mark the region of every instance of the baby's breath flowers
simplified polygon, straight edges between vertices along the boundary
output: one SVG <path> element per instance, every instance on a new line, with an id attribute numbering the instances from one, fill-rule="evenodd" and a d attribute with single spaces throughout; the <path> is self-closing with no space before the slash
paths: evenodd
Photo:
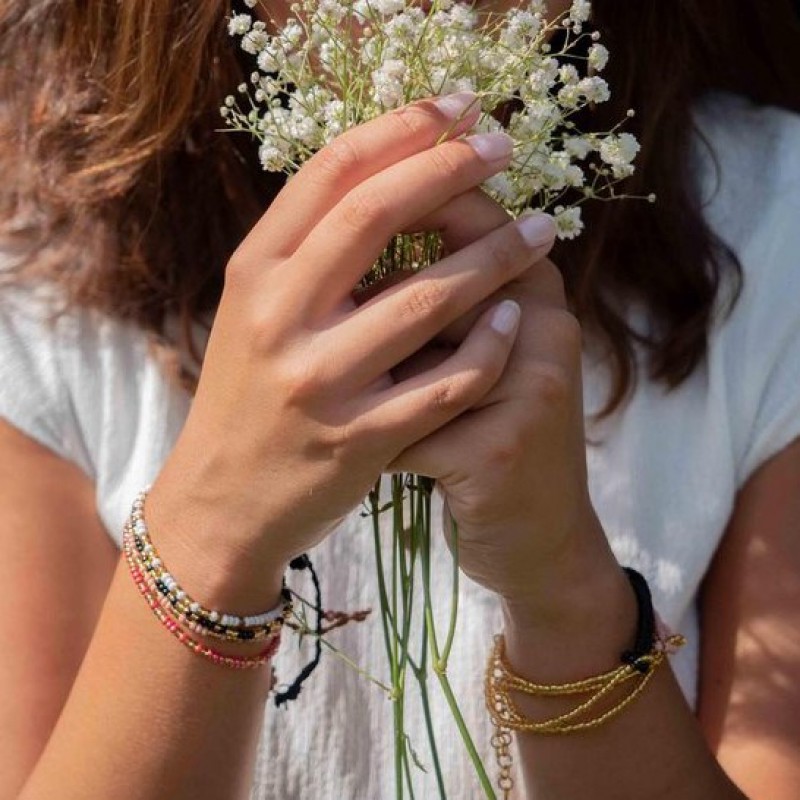
<path id="1" fill-rule="evenodd" d="M 259 142 L 259 159 L 264 170 L 290 175 L 343 132 L 414 100 L 457 92 L 473 92 L 482 109 L 475 132 L 506 131 L 515 143 L 510 167 L 486 181 L 484 190 L 515 217 L 531 206 L 552 213 L 560 239 L 576 239 L 584 229 L 582 206 L 587 201 L 623 198 L 616 186 L 632 174 L 640 143 L 624 128 L 625 118 L 610 131 L 580 131 L 574 122 L 582 110 L 609 101 L 611 89 L 602 75 L 611 54 L 588 25 L 592 10 L 590 0 L 574 0 L 566 12 L 549 16 L 544 0 L 529 0 L 501 14 L 454 0 L 431 0 L 424 9 L 410 0 L 301 0 L 290 7 L 293 16 L 281 24 L 266 21 L 268 14 L 235 13 L 228 21 L 228 32 L 253 60 L 251 77 L 226 99 L 220 111 L 230 129 L 251 133 Z M 447 663 L 456 630 L 458 587 L 458 532 L 455 525 L 450 538 L 454 556 L 452 609 L 445 639 L 438 640 L 430 598 L 431 480 L 418 475 L 392 475 L 388 501 L 380 481 L 365 502 L 365 515 L 372 517 L 383 632 L 388 657 L 394 713 L 396 797 L 414 796 L 411 764 L 424 768 L 406 733 L 403 714 L 407 674 L 416 678 L 428 729 L 430 755 L 439 798 L 446 798 L 445 771 L 439 761 L 428 699 L 428 666 L 435 673 L 470 755 L 485 797 L 496 797 L 448 682 Z M 434 262 L 441 252 L 437 235 L 396 235 L 365 280 L 367 284 L 397 269 L 420 269 Z M 409 633 L 422 627 L 422 650 L 412 654 Z M 380 522 L 385 513 L 392 517 L 393 537 L 381 535 Z M 247 8 L 255 9 L 259 0 L 244 0 Z"/>
<path id="2" fill-rule="evenodd" d="M 269 33 L 267 23 L 248 14 L 237 14 L 229 20 L 229 32 L 254 59 L 250 83 L 241 85 L 236 95 L 228 97 L 221 111 L 230 128 L 251 132 L 260 142 L 259 157 L 265 170 L 292 174 L 312 155 L 346 130 L 413 100 L 460 91 L 476 92 L 483 112 L 476 128 L 484 132 L 504 129 L 515 141 L 514 157 L 508 169 L 486 181 L 485 190 L 515 216 L 530 206 L 555 213 L 560 239 L 575 238 L 583 228 L 581 213 L 585 200 L 615 198 L 617 183 L 631 175 L 639 146 L 633 134 L 614 131 L 577 131 L 572 119 L 584 108 L 607 102 L 611 89 L 601 75 L 610 57 L 597 32 L 584 30 L 592 12 L 589 0 L 575 0 L 567 12 L 550 20 L 543 0 L 533 0 L 499 15 L 452 0 L 435 0 L 428 12 L 403 0 L 302 0 L 291 7 L 295 16 Z M 557 49 L 550 44 L 557 29 L 564 31 Z"/>

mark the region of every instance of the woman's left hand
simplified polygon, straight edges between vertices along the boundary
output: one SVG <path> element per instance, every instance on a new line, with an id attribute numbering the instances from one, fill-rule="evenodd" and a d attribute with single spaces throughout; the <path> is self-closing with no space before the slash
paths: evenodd
<path id="1" fill-rule="evenodd" d="M 389 468 L 433 476 L 445 499 L 445 532 L 450 530 L 448 511 L 458 525 L 458 551 L 460 566 L 470 577 L 511 602 L 544 609 L 554 584 L 577 578 L 595 555 L 608 555 L 607 545 L 588 496 L 581 377 L 581 331 L 578 321 L 568 310 L 561 273 L 551 261 L 544 259 L 490 300 L 513 298 L 521 308 L 518 337 L 503 377 L 479 405 L 408 449 Z M 454 345 L 459 337 L 458 325 L 447 332 Z"/>

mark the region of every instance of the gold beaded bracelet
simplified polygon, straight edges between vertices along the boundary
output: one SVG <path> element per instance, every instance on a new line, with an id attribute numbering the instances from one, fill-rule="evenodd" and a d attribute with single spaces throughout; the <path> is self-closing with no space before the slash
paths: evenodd
<path id="1" fill-rule="evenodd" d="M 270 663 L 280 644 L 281 638 L 281 631 L 276 632 L 261 652 L 254 655 L 242 656 L 224 654 L 204 645 L 187 634 L 173 618 L 161 608 L 155 596 L 150 592 L 146 578 L 141 571 L 135 555 L 130 528 L 126 527 L 123 533 L 123 553 L 131 576 L 139 592 L 157 619 L 180 643 L 193 652 L 221 666 L 236 669 L 254 669 Z"/>
<path id="2" fill-rule="evenodd" d="M 633 570 L 624 568 L 636 593 L 639 610 L 636 641 L 633 649 L 622 654 L 620 666 L 607 672 L 581 680 L 560 684 L 540 684 L 529 681 L 515 674 L 506 660 L 504 636 L 496 635 L 486 671 L 485 684 L 486 706 L 495 729 L 491 742 L 496 756 L 499 773 L 498 784 L 504 800 L 509 800 L 513 786 L 511 744 L 513 731 L 552 735 L 573 733 L 597 727 L 621 712 L 644 690 L 658 667 L 687 640 L 681 635 L 669 632 L 653 609 L 649 589 L 644 578 Z M 511 696 L 512 692 L 541 697 L 559 697 L 577 695 L 590 695 L 569 711 L 551 718 L 537 721 L 525 716 L 519 709 Z M 630 690 L 610 708 L 589 719 L 583 718 L 616 688 L 631 686 Z"/>
<path id="3" fill-rule="evenodd" d="M 165 568 L 151 539 L 144 517 L 144 506 L 149 489 L 145 488 L 135 499 L 128 523 L 132 536 L 134 549 L 146 577 L 153 581 L 153 587 L 163 608 L 200 635 L 226 641 L 252 641 L 271 638 L 283 625 L 292 608 L 292 598 L 287 588 L 283 586 L 281 606 L 264 613 L 251 616 L 232 615 L 206 608 L 189 596 Z"/>
<path id="4" fill-rule="evenodd" d="M 176 622 L 194 633 L 207 638 L 212 638 L 228 642 L 261 641 L 269 641 L 282 630 L 284 623 L 283 615 L 262 630 L 258 630 L 251 636 L 248 631 L 243 631 L 243 635 L 236 635 L 232 631 L 220 632 L 211 630 L 208 623 L 202 623 L 196 614 L 180 603 L 171 603 L 164 593 L 164 585 L 157 580 L 141 555 L 141 546 L 128 521 L 123 530 L 123 536 L 127 539 L 132 559 L 150 593 L 164 613 Z M 287 599 L 284 594 L 283 614 L 288 614 Z"/>

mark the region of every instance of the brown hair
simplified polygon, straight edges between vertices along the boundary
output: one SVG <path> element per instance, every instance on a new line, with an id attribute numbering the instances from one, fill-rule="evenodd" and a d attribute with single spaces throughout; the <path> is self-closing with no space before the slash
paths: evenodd
<path id="1" fill-rule="evenodd" d="M 242 80 L 243 70 L 224 28 L 227 4 L 210 0 L 134 0 L 86 3 L 81 0 L 0 0 L 0 247 L 13 261 L 0 275 L 6 283 L 45 278 L 61 285 L 68 303 L 98 308 L 163 337 L 166 314 L 176 313 L 183 322 L 182 346 L 191 350 L 190 323 L 217 307 L 228 257 L 281 185 L 258 170 L 251 141 L 218 132 L 220 99 Z M 639 113 L 632 126 L 644 146 L 628 192 L 659 195 L 658 206 L 632 202 L 594 205 L 588 212 L 588 233 L 579 243 L 561 246 L 557 253 L 578 318 L 610 345 L 616 375 L 609 408 L 616 407 L 635 382 L 634 349 L 637 340 L 649 353 L 649 375 L 674 388 L 702 361 L 718 289 L 727 274 L 737 277 L 736 259 L 706 226 L 687 158 L 695 135 L 691 111 L 696 99 L 711 89 L 731 90 L 758 102 L 800 110 L 798 31 L 789 0 L 689 0 L 624 2 L 595 0 L 595 22 L 604 32 L 613 56 L 608 69 L 615 99 L 598 113 L 616 121 L 631 106 Z M 643 336 L 628 325 L 623 305 L 628 298 L 643 301 L 653 320 L 652 333 Z"/>

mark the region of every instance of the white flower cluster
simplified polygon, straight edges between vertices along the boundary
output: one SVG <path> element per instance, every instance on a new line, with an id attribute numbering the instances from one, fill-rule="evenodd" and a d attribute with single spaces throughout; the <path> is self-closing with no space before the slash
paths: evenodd
<path id="1" fill-rule="evenodd" d="M 574 0 L 568 12 L 549 20 L 544 0 L 532 0 L 503 14 L 482 13 L 470 5 L 452 0 L 434 0 L 428 11 L 408 0 L 303 0 L 291 7 L 295 17 L 269 33 L 266 23 L 243 13 L 229 19 L 229 32 L 255 60 L 251 83 L 238 88 L 241 98 L 229 96 L 221 111 L 229 126 L 253 133 L 260 142 L 259 157 L 265 170 L 293 173 L 313 154 L 348 129 L 413 100 L 460 91 L 473 91 L 479 96 L 483 113 L 475 128 L 482 131 L 506 130 L 516 142 L 510 169 L 490 179 L 484 188 L 514 215 L 531 205 L 555 213 L 560 238 L 574 238 L 582 232 L 581 205 L 587 199 L 615 197 L 615 183 L 631 175 L 639 146 L 634 136 L 617 131 L 578 132 L 571 118 L 583 108 L 608 101 L 610 88 L 601 75 L 610 57 L 598 34 L 582 30 L 592 14 L 590 0 Z M 564 30 L 562 47 L 556 51 L 550 42 L 556 29 Z M 509 111 L 502 126 L 498 119 L 502 109 Z M 259 0 L 246 0 L 250 8 Z"/>

